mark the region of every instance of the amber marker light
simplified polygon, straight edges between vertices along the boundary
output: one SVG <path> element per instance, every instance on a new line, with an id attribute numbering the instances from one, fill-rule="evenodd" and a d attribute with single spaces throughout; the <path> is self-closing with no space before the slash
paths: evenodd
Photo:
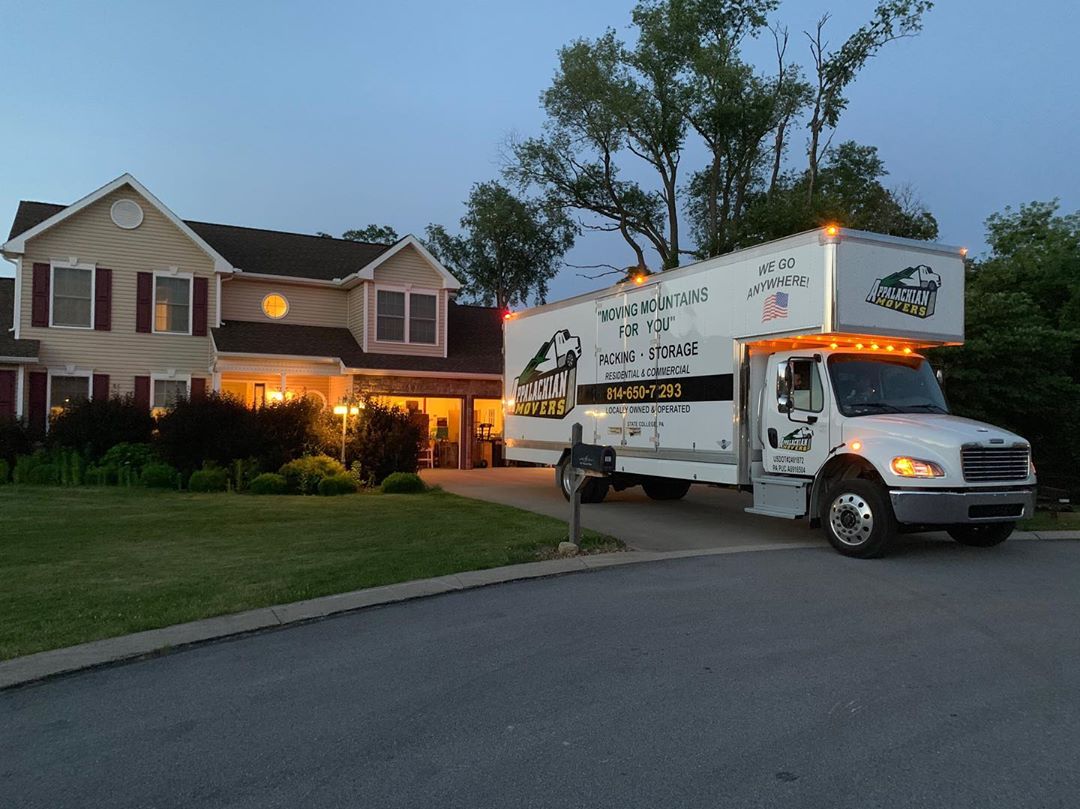
<path id="1" fill-rule="evenodd" d="M 834 350 L 838 348 L 838 344 L 835 342 L 833 342 L 829 344 L 830 349 L 834 349 Z"/>
<path id="2" fill-rule="evenodd" d="M 827 225 L 824 230 L 825 234 L 830 237 L 835 237 L 839 231 L 839 227 L 835 225 Z"/>
<path id="3" fill-rule="evenodd" d="M 964 247 L 962 247 L 959 252 L 962 257 L 966 257 L 968 253 L 968 248 Z"/>
<path id="4" fill-rule="evenodd" d="M 855 346 L 856 349 L 860 349 L 860 351 L 864 347 L 862 343 L 856 343 Z"/>
<path id="5" fill-rule="evenodd" d="M 891 352 L 895 350 L 893 345 L 887 345 L 886 348 L 887 351 Z"/>
<path id="6" fill-rule="evenodd" d="M 904 347 L 903 349 L 903 353 L 906 354 L 911 354 L 913 350 L 909 347 Z"/>
<path id="7" fill-rule="evenodd" d="M 871 345 L 871 349 L 873 350 L 877 350 L 879 349 L 879 345 L 875 343 L 872 343 Z"/>
<path id="8" fill-rule="evenodd" d="M 861 441 L 855 440 L 850 442 L 849 446 L 851 450 L 857 452 L 861 450 L 862 446 Z"/>
<path id="9" fill-rule="evenodd" d="M 635 284 L 640 286 L 640 285 L 644 284 L 646 280 L 646 276 L 643 274 L 636 274 L 633 279 Z"/>

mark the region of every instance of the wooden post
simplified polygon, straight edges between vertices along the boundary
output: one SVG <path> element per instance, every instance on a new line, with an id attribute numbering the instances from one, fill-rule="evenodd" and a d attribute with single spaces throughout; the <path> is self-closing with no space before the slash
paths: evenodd
<path id="1" fill-rule="evenodd" d="M 576 546 L 580 546 L 581 536 L 580 510 L 581 506 L 581 488 L 585 477 L 581 471 L 573 467 L 571 462 L 570 470 L 572 483 L 571 512 L 569 527 L 569 541 Z M 571 447 L 582 442 L 583 430 L 581 423 L 575 423 L 572 428 L 571 439 Z"/>

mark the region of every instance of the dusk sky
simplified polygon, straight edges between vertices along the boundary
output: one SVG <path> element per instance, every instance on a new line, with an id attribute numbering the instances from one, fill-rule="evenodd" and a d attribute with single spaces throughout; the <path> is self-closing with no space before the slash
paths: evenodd
<path id="1" fill-rule="evenodd" d="M 509 136 L 539 133 L 544 119 L 537 98 L 553 76 L 558 48 L 576 37 L 600 35 L 607 25 L 626 31 L 632 3 L 625 0 L 551 0 L 541 3 L 483 2 L 308 3 L 144 2 L 118 3 L 1 2 L 4 39 L 0 60 L 5 117 L 0 137 L 0 215 L 5 237 L 19 199 L 70 203 L 128 170 L 182 218 L 303 232 L 331 232 L 378 222 L 421 235 L 429 221 L 456 227 L 471 183 L 499 175 L 502 145 Z M 1018 4 L 1001 0 L 942 2 L 927 16 L 921 37 L 891 44 L 859 76 L 836 138 L 879 146 L 893 185 L 910 183 L 941 224 L 940 241 L 985 250 L 983 221 L 989 213 L 1030 200 L 1060 197 L 1065 211 L 1080 208 L 1080 97 L 1076 85 L 1080 13 L 1066 0 Z M 874 0 L 785 2 L 776 16 L 792 30 L 791 54 L 805 62 L 808 53 L 802 31 L 831 10 L 830 40 L 837 45 L 872 12 Z M 567 259 L 575 263 L 631 264 L 633 256 L 618 238 L 585 236 Z M 551 300 L 604 285 L 565 269 L 551 286 Z M 762 69 L 771 67 L 771 40 L 746 47 Z M 683 175 L 700 166 L 698 151 L 689 150 Z M 801 162 L 802 136 L 789 158 Z"/>

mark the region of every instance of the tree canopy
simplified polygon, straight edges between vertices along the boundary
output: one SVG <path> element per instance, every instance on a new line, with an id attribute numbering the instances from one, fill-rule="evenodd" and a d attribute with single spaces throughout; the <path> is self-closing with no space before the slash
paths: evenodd
<path id="1" fill-rule="evenodd" d="M 924 239 L 936 235 L 936 224 L 908 189 L 888 190 L 881 182 L 886 170 L 873 147 L 845 144 L 832 149 L 832 135 L 848 102 L 844 94 L 867 63 L 889 42 L 917 34 L 932 3 L 921 0 L 880 0 L 869 20 L 833 50 L 825 38 L 829 16 L 822 16 L 814 32 L 807 32 L 810 60 L 806 69 L 790 60 L 788 29 L 768 19 L 778 6 L 778 0 L 641 0 L 632 11 L 631 35 L 624 39 L 611 29 L 595 39 L 577 39 L 560 50 L 557 73 L 540 100 L 547 117 L 543 134 L 514 142 L 505 174 L 523 188 L 533 187 L 552 202 L 582 218 L 583 228 L 619 233 L 632 252 L 636 268 L 647 268 L 650 251 L 658 257 L 660 270 L 678 266 L 684 255 L 706 257 L 817 225 L 826 217 L 844 224 Z M 776 65 L 764 71 L 742 58 L 743 41 L 769 33 L 775 44 Z M 801 128 L 807 133 L 806 159 L 788 165 L 790 142 Z M 704 165 L 684 167 L 685 156 L 705 150 Z M 689 240 L 681 223 L 690 222 Z"/>
<path id="2" fill-rule="evenodd" d="M 462 293 L 478 302 L 503 308 L 545 301 L 549 282 L 559 270 L 562 257 L 573 245 L 577 229 L 563 209 L 549 201 L 520 198 L 499 182 L 475 183 L 466 202 L 466 212 L 460 221 L 461 234 L 452 234 L 440 225 L 429 225 L 426 231 L 426 247 L 462 282 Z"/>
<path id="3" fill-rule="evenodd" d="M 1032 441 L 1034 458 L 1041 482 L 1080 493 L 1080 445 L 1075 438 L 1075 420 L 1080 404 L 1080 212 L 1062 216 L 1057 201 L 1032 203 L 991 215 L 987 221 L 989 256 L 969 263 L 966 290 L 966 341 L 963 346 L 936 350 L 935 362 L 945 370 L 947 393 L 957 413 L 1009 428 Z"/>

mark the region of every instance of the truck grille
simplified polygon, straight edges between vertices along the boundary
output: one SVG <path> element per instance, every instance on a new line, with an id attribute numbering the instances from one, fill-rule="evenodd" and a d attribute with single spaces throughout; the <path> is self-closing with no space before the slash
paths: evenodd
<path id="1" fill-rule="evenodd" d="M 971 446 L 961 448 L 962 470 L 966 481 L 1006 481 L 1027 479 L 1029 472 L 1030 448 L 1026 446 L 994 447 Z"/>

